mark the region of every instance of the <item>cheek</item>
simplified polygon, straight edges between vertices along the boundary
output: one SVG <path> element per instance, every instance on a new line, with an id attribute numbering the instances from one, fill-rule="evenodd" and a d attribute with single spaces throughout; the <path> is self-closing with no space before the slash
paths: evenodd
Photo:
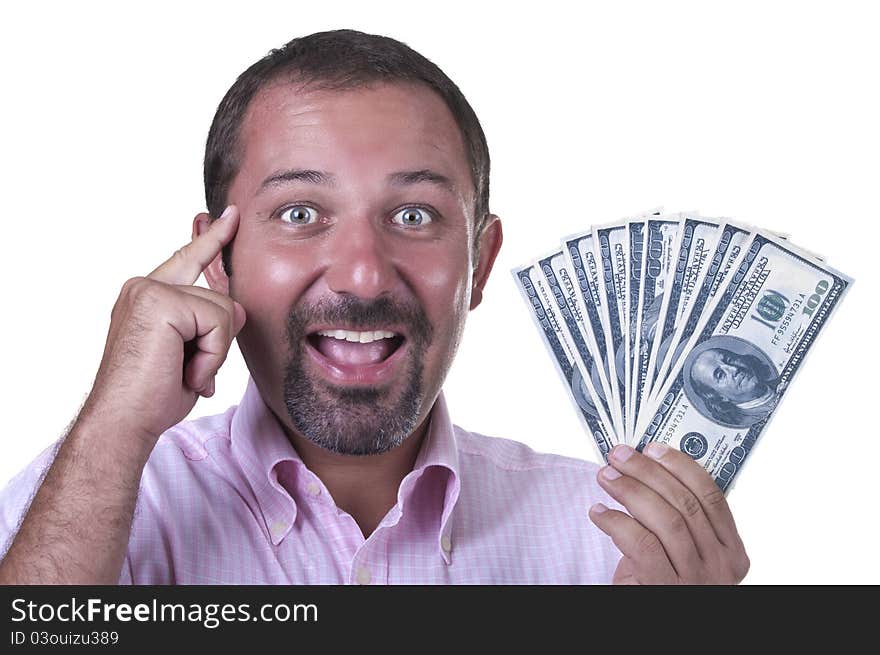
<path id="1" fill-rule="evenodd" d="M 426 288 L 435 300 L 433 306 L 447 315 L 452 308 L 456 314 L 468 306 L 470 283 L 470 275 L 460 269 L 446 269 L 438 268 L 431 271 L 423 280 Z"/>
<path id="2" fill-rule="evenodd" d="M 425 249 L 420 252 L 412 252 L 402 273 L 408 279 L 433 326 L 435 330 L 435 342 L 441 339 L 446 343 L 458 343 L 470 301 L 471 271 L 466 254 L 460 248 L 454 252 L 445 251 L 441 252 Z"/>
<path id="3" fill-rule="evenodd" d="M 275 343 L 286 341 L 285 332 L 286 321 L 291 308 L 301 296 L 308 283 L 311 263 L 307 257 L 293 255 L 288 249 L 273 248 L 264 244 L 258 250 L 248 251 L 244 249 L 236 251 L 230 288 L 233 296 L 249 311 L 243 335 L 251 334 L 258 337 L 265 347 L 273 347 Z"/>

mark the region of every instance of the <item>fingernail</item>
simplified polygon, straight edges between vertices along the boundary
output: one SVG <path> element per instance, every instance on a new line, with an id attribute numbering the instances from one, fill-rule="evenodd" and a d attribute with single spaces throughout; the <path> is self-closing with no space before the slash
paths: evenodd
<path id="1" fill-rule="evenodd" d="M 618 445 L 611 451 L 611 458 L 616 461 L 620 463 L 624 462 L 631 457 L 634 451 L 633 448 L 627 445 Z"/>
<path id="2" fill-rule="evenodd" d="M 645 455 L 653 459 L 658 460 L 664 456 L 669 451 L 669 446 L 665 444 L 657 442 L 652 442 L 645 446 L 643 451 Z"/>
<path id="3" fill-rule="evenodd" d="M 596 514 L 602 514 L 609 509 L 602 503 L 600 502 L 593 505 L 590 509 L 590 511 Z"/>
<path id="4" fill-rule="evenodd" d="M 610 481 L 615 480 L 621 477 L 621 473 L 612 467 L 611 466 L 607 466 L 602 469 L 601 474 L 603 478 Z"/>
<path id="5" fill-rule="evenodd" d="M 232 214 L 233 207 L 232 205 L 228 205 L 224 210 L 218 219 L 219 220 L 221 220 L 227 217 Z"/>

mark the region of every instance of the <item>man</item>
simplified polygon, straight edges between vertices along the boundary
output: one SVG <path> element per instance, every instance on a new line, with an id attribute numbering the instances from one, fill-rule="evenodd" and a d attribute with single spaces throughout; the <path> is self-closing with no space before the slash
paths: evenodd
<path id="1" fill-rule="evenodd" d="M 726 348 L 712 347 L 704 350 L 694 357 L 689 372 L 690 381 L 694 391 L 704 402 L 708 417 L 730 427 L 748 427 L 769 415 L 776 406 L 779 396 L 779 378 L 775 371 L 755 355 L 737 353 Z"/>
<path id="2" fill-rule="evenodd" d="M 650 451 L 653 458 L 619 447 L 598 478 L 594 464 L 536 453 L 517 443 L 465 432 L 451 423 L 440 389 L 460 340 L 467 313 L 478 306 L 502 240 L 501 221 L 488 211 L 489 157 L 480 123 L 456 86 L 432 62 L 395 40 L 344 30 L 297 38 L 247 69 L 223 98 L 209 134 L 204 165 L 208 213 L 195 216 L 192 241 L 146 277 L 127 280 L 112 313 L 106 348 L 93 389 L 40 484 L 41 471 L 53 458 L 51 451 L 11 483 L 3 498 L 3 530 L 14 537 L 0 566 L 0 583 L 438 583 L 739 582 L 749 564 L 724 497 L 702 468 L 677 451 Z M 252 376 L 242 402 L 224 414 L 181 423 L 198 398 L 214 393 L 214 377 L 235 337 Z M 191 286 L 203 271 L 211 289 Z"/>

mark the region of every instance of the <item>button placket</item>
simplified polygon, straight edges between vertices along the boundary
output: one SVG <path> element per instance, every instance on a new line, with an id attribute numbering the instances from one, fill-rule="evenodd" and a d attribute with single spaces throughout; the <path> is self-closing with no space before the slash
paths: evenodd
<path id="1" fill-rule="evenodd" d="M 370 571 L 367 567 L 359 565 L 356 570 L 355 580 L 358 584 L 362 585 L 366 585 L 370 584 L 372 576 Z"/>
<path id="2" fill-rule="evenodd" d="M 371 534 L 357 550 L 352 561 L 350 577 L 351 583 L 362 584 L 384 585 L 388 583 L 388 550 L 389 528 L 380 526 Z"/>

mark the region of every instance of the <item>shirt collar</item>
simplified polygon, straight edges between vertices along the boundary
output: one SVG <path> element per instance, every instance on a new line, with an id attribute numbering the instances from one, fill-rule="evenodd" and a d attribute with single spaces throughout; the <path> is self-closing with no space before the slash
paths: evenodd
<path id="1" fill-rule="evenodd" d="M 276 545 L 283 539 L 292 527 L 297 514 L 296 505 L 277 475 L 279 470 L 285 471 L 290 468 L 305 467 L 277 419 L 265 403 L 252 377 L 250 377 L 245 393 L 233 417 L 230 430 L 231 449 L 255 495 L 264 523 L 268 539 Z M 283 462 L 291 462 L 287 467 L 277 466 Z"/>
<path id="2" fill-rule="evenodd" d="M 460 479 L 458 449 L 454 431 L 443 392 L 441 391 L 436 399 L 431 412 L 429 425 L 413 469 L 402 481 L 398 493 L 398 504 L 403 514 L 406 510 L 406 504 L 412 493 L 418 480 L 429 468 L 436 467 L 446 474 L 441 477 L 445 482 L 443 506 L 442 513 L 438 520 L 437 546 L 445 562 L 450 563 L 452 516 L 460 494 Z"/>
<path id="3" fill-rule="evenodd" d="M 255 495 L 264 523 L 268 539 L 275 545 L 281 542 L 293 526 L 297 513 L 296 501 L 286 489 L 294 489 L 293 478 L 299 475 L 315 476 L 305 466 L 276 417 L 266 405 L 254 381 L 251 376 L 242 400 L 234 414 L 230 429 L 231 449 Z M 460 484 L 458 449 L 444 394 L 440 391 L 430 415 L 428 428 L 412 471 L 405 476 L 398 490 L 398 518 L 406 512 L 406 506 L 419 479 L 430 467 L 438 467 L 446 474 L 440 477 L 445 481 L 443 509 L 438 522 L 437 546 L 444 560 L 450 564 L 452 514 L 459 498 Z"/>

